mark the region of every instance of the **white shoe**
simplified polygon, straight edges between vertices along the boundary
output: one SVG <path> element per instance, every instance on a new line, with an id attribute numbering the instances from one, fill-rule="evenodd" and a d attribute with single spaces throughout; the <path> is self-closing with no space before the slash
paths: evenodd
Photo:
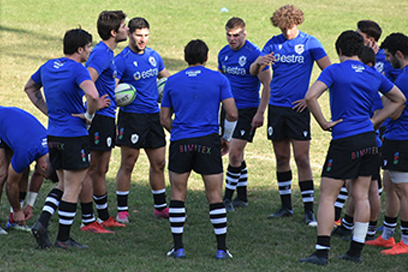
<path id="1" fill-rule="evenodd" d="M 11 229 L 23 231 L 30 232 L 31 234 L 31 228 L 26 225 L 27 224 L 21 225 L 16 224 L 18 223 L 10 223 L 8 220 L 6 227 L 7 229 Z"/>
<path id="2" fill-rule="evenodd" d="M 0 235 L 4 235 L 8 234 L 0 225 Z"/>

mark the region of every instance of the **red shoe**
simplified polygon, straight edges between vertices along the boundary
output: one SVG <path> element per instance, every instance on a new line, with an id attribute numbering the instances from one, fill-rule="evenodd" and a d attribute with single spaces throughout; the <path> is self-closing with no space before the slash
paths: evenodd
<path id="1" fill-rule="evenodd" d="M 91 223 L 86 225 L 84 225 L 79 229 L 82 231 L 94 233 L 100 234 L 105 233 L 114 233 L 114 231 L 106 230 L 101 224 L 96 221 L 95 221 Z"/>
<path id="2" fill-rule="evenodd" d="M 341 225 L 341 217 L 340 219 L 334 222 L 334 227 L 337 227 Z"/>
<path id="3" fill-rule="evenodd" d="M 393 247 L 389 249 L 381 251 L 381 254 L 388 255 L 395 255 L 404 254 L 408 254 L 408 245 L 404 244 L 402 240 Z"/>
<path id="4" fill-rule="evenodd" d="M 126 225 L 124 224 L 118 223 L 114 217 L 112 216 L 107 219 L 107 220 L 102 222 L 101 225 L 106 228 L 115 227 L 126 227 Z"/>
<path id="5" fill-rule="evenodd" d="M 394 237 L 389 238 L 391 239 L 385 240 L 381 237 L 383 236 L 380 236 L 374 240 L 368 241 L 365 242 L 366 245 L 374 246 L 389 247 L 394 247 L 396 245 Z"/>
<path id="6" fill-rule="evenodd" d="M 160 218 L 168 219 L 169 217 L 169 208 L 167 207 L 161 211 L 159 211 L 156 209 L 154 209 L 154 216 Z"/>

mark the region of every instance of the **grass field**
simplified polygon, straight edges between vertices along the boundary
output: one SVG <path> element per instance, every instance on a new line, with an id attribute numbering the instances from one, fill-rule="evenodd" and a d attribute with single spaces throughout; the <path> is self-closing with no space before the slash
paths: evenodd
<path id="1" fill-rule="evenodd" d="M 303 208 L 296 177 L 293 186 L 294 217 L 276 221 L 268 220 L 267 216 L 278 208 L 280 204 L 275 175 L 275 159 L 263 127 L 257 131 L 254 143 L 246 148 L 246 159 L 249 171 L 249 207 L 228 214 L 228 245 L 235 258 L 220 262 L 213 258 L 216 244 L 208 214 L 208 209 L 200 176 L 191 175 L 186 203 L 188 216 L 184 239 L 187 256 L 186 260 L 175 260 L 164 255 L 172 247 L 172 238 L 168 221 L 155 219 L 152 215 L 153 202 L 148 182 L 148 163 L 145 155 L 141 155 L 133 173 L 129 205 L 132 219 L 127 228 L 117 230 L 115 235 L 97 235 L 79 232 L 79 212 L 71 234 L 74 238 L 91 246 L 91 250 L 67 252 L 55 249 L 43 251 L 35 249 L 35 241 L 31 234 L 10 231 L 8 235 L 0 236 L 0 271 L 270 271 L 405 271 L 408 263 L 406 256 L 385 257 L 380 255 L 380 249 L 366 247 L 363 252 L 363 264 L 357 265 L 342 262 L 336 259 L 348 249 L 348 243 L 336 238 L 332 238 L 332 247 L 329 266 L 319 267 L 299 263 L 299 259 L 313 252 L 317 229 L 305 227 L 303 223 Z M 123 9 L 130 17 L 143 16 L 151 23 L 151 35 L 149 45 L 160 53 L 168 70 L 174 73 L 186 67 L 182 54 L 185 44 L 192 39 L 199 38 L 204 40 L 210 48 L 208 67 L 216 69 L 216 58 L 219 50 L 226 44 L 224 26 L 231 16 L 241 16 L 247 23 L 248 39 L 262 47 L 271 36 L 279 33 L 278 29 L 272 27 L 269 20 L 274 10 L 287 3 L 283 1 L 261 0 L 192 1 L 174 0 L 127 1 L 119 0 L 83 1 L 32 0 L 26 1 L 0 0 L 0 104 L 6 106 L 18 106 L 32 113 L 46 126 L 46 120 L 27 98 L 23 90 L 25 84 L 31 75 L 45 61 L 62 55 L 62 38 L 66 30 L 79 25 L 93 34 L 95 44 L 100 41 L 96 29 L 96 18 L 102 10 Z M 290 1 L 305 12 L 305 20 L 300 29 L 318 38 L 324 45 L 332 61 L 338 62 L 334 49 L 334 41 L 342 31 L 356 28 L 356 21 L 363 19 L 376 20 L 383 28 L 383 38 L 392 32 L 408 33 L 408 24 L 406 17 L 408 10 L 408 2 L 404 0 L 357 0 L 341 1 L 319 0 Z M 320 172 L 330 135 L 321 131 L 314 120 L 312 124 L 311 161 L 317 190 Z M 120 160 L 120 149 L 114 149 L 107 178 L 109 193 L 111 214 L 116 216 L 115 178 Z M 53 185 L 47 181 L 43 186 L 35 206 L 35 219 L 39 214 L 45 197 Z M 5 228 L 9 206 L 4 193 L 0 209 L 0 224 Z M 50 225 L 51 240 L 55 240 L 58 227 L 58 219 L 55 214 Z M 321 100 L 327 113 L 328 96 L 323 96 Z M 127 44 L 122 42 L 114 53 L 119 53 Z M 317 78 L 319 69 L 315 69 L 312 78 Z M 219 12 L 225 6 L 230 12 Z M 295 177 L 297 168 L 292 164 Z M 224 157 L 224 167 L 229 162 Z M 379 223 L 383 218 L 382 212 L 379 217 Z M 33 218 L 27 224 L 35 223 Z"/>

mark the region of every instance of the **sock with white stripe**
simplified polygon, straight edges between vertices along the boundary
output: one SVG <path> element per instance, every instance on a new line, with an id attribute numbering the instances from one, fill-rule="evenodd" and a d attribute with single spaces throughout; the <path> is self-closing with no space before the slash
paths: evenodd
<path id="1" fill-rule="evenodd" d="M 391 217 L 385 216 L 384 223 L 384 229 L 382 234 L 382 238 L 385 240 L 387 240 L 394 236 L 394 232 L 397 225 L 397 217 Z"/>
<path id="2" fill-rule="evenodd" d="M 291 192 L 292 175 L 292 171 L 290 170 L 291 171 L 281 172 L 277 172 L 277 178 L 279 190 L 279 192 L 282 204 L 282 207 L 285 207 L 291 210 L 292 210 L 292 205 L 291 196 L 292 190 Z"/>
<path id="3" fill-rule="evenodd" d="M 315 247 L 316 251 L 316 256 L 320 258 L 328 258 L 328 253 L 330 249 L 330 236 L 318 236 L 317 238 L 317 242 Z"/>
<path id="4" fill-rule="evenodd" d="M 152 190 L 152 192 L 154 200 L 154 208 L 159 211 L 160 211 L 164 210 L 167 206 L 166 199 L 166 190 L 165 188 L 161 190 Z"/>
<path id="5" fill-rule="evenodd" d="M 51 190 L 51 191 L 48 195 L 45 200 L 44 206 L 41 213 L 38 221 L 40 222 L 43 227 L 47 229 L 51 217 L 55 212 L 58 208 L 63 194 L 63 191 L 57 188 L 55 188 Z"/>
<path id="6" fill-rule="evenodd" d="M 94 195 L 93 194 L 93 198 L 96 204 L 96 206 L 98 213 L 98 217 L 103 221 L 105 221 L 109 219 L 110 215 L 109 216 L 108 205 L 108 195 L 106 192 L 105 194 L 100 196 Z"/>
<path id="7" fill-rule="evenodd" d="M 241 165 L 241 171 L 239 179 L 236 190 L 237 190 L 238 198 L 243 201 L 246 202 L 248 201 L 247 196 L 247 187 L 248 175 L 246 163 L 244 160 Z"/>
<path id="8" fill-rule="evenodd" d="M 172 200 L 170 201 L 169 212 L 169 219 L 172 233 L 174 241 L 174 246 L 175 250 L 178 250 L 179 248 L 183 248 L 182 236 L 184 231 L 184 226 L 186 218 L 186 214 L 185 203 L 182 201 Z"/>
<path id="9" fill-rule="evenodd" d="M 213 226 L 217 241 L 217 249 L 222 250 L 227 250 L 226 245 L 227 223 L 227 215 L 225 207 L 223 203 L 214 203 L 209 205 L 210 213 L 209 211 L 210 216 L 210 220 Z"/>
<path id="10" fill-rule="evenodd" d="M 402 221 L 401 219 L 401 227 L 400 225 L 401 231 L 401 239 L 405 245 L 408 245 L 408 221 Z"/>
<path id="11" fill-rule="evenodd" d="M 346 184 L 344 183 L 336 200 L 334 205 L 335 209 L 335 221 L 338 221 L 341 217 L 341 212 L 348 197 L 348 192 L 346 186 Z"/>
<path id="12" fill-rule="evenodd" d="M 313 213 L 314 192 L 314 187 L 313 180 L 307 180 L 305 181 L 301 181 L 300 180 L 299 185 L 301 192 L 302 198 L 304 206 L 304 211 L 312 211 Z"/>
<path id="13" fill-rule="evenodd" d="M 57 238 L 57 240 L 61 241 L 65 241 L 69 240 L 70 236 L 70 230 L 75 218 L 76 210 L 77 203 L 71 203 L 61 200 L 59 207 L 58 216 L 59 214 L 59 230 Z"/>
<path id="14" fill-rule="evenodd" d="M 82 218 L 82 223 L 85 225 L 87 225 L 96 221 L 93 210 L 93 202 L 86 203 L 82 203 L 81 201 L 80 206 L 81 204 Z"/>
<path id="15" fill-rule="evenodd" d="M 128 210 L 128 199 L 129 191 L 116 191 L 117 199 L 117 207 L 119 212 L 129 211 Z"/>
<path id="16" fill-rule="evenodd" d="M 350 231 L 354 229 L 354 217 L 350 216 L 347 214 L 345 214 L 345 215 L 341 222 L 341 226 L 339 226 L 345 230 L 349 230 Z"/>
<path id="17" fill-rule="evenodd" d="M 226 177 L 226 185 L 224 199 L 227 199 L 231 201 L 233 194 L 238 184 L 241 173 L 241 166 L 239 167 L 234 167 L 230 165 L 229 165 L 227 170 Z"/>

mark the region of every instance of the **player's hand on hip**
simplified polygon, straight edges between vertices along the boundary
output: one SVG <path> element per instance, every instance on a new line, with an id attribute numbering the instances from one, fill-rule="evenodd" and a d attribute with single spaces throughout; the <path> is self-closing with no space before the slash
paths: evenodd
<path id="1" fill-rule="evenodd" d="M 111 101 L 108 97 L 108 94 L 106 94 L 104 95 L 100 97 L 99 96 L 98 103 L 98 109 L 101 109 L 109 107 L 111 103 Z"/>
<path id="2" fill-rule="evenodd" d="M 226 155 L 229 152 L 230 142 L 229 142 L 223 138 L 221 138 L 221 152 L 222 156 Z"/>
<path id="3" fill-rule="evenodd" d="M 297 100 L 292 103 L 292 105 L 294 105 L 292 109 L 295 109 L 296 111 L 301 113 L 302 112 L 307 108 L 306 100 L 304 99 L 299 99 L 301 100 Z"/>

